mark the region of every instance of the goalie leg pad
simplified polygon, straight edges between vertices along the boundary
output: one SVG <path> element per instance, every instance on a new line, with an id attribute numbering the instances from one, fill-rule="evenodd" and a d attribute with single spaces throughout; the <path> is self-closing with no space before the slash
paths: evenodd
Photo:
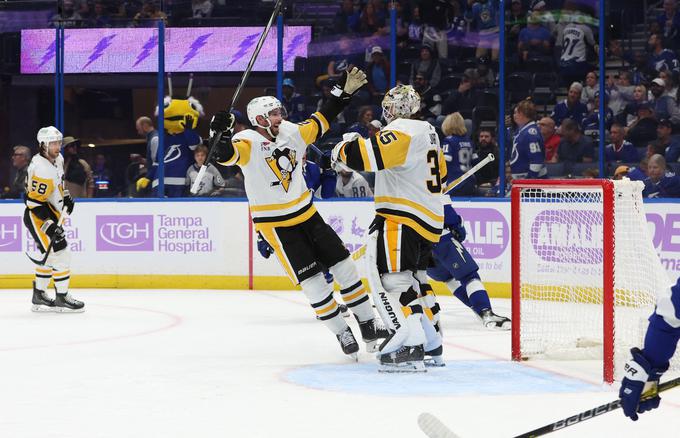
<path id="1" fill-rule="evenodd" d="M 300 283 L 303 291 L 319 319 L 336 335 L 340 334 L 346 329 L 347 325 L 341 315 L 340 309 L 333 296 L 333 292 L 332 288 L 325 280 L 324 276 L 320 272 L 316 274 Z"/>
<path id="2" fill-rule="evenodd" d="M 365 322 L 375 317 L 369 297 L 367 292 L 359 277 L 355 264 L 352 262 L 350 256 L 332 266 L 330 270 L 333 275 L 335 280 L 339 283 L 341 288 L 340 293 L 344 302 L 347 306 L 357 317 L 360 322 Z"/>

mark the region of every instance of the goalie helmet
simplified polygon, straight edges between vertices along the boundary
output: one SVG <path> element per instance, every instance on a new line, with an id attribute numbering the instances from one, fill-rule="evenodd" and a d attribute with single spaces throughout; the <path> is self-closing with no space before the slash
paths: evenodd
<path id="1" fill-rule="evenodd" d="M 388 124 L 394 120 L 400 118 L 409 118 L 420 109 L 420 97 L 411 85 L 398 85 L 388 91 L 382 101 L 383 117 Z"/>
<path id="2" fill-rule="evenodd" d="M 269 120 L 269 113 L 274 110 L 280 109 L 282 113 L 282 117 L 286 120 L 287 116 L 285 108 L 278 99 L 272 96 L 261 96 L 263 97 L 258 97 L 250 101 L 247 106 L 247 115 L 250 122 L 253 126 L 259 127 L 267 130 L 268 133 L 273 137 L 275 137 L 270 130 L 271 126 L 271 122 Z M 257 116 L 261 116 L 268 122 L 267 126 L 260 125 L 257 121 Z"/>
<path id="3" fill-rule="evenodd" d="M 59 141 L 60 143 L 63 139 L 63 135 L 56 127 L 52 126 L 48 126 L 40 129 L 37 134 L 37 139 L 41 151 L 46 151 L 49 144 L 51 142 Z"/>

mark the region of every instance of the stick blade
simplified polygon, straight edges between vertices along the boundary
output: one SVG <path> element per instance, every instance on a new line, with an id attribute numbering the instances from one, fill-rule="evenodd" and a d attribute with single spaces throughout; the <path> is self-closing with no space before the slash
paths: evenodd
<path id="1" fill-rule="evenodd" d="M 421 430 L 430 438 L 461 438 L 453 432 L 436 417 L 429 413 L 423 412 L 418 417 L 418 424 Z"/>

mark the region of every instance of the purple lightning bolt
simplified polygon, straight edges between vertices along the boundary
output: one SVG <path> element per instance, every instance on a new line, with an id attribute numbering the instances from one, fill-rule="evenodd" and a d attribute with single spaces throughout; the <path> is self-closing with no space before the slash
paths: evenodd
<path id="1" fill-rule="evenodd" d="M 134 68 L 144 60 L 150 56 L 152 50 L 157 46 L 158 42 L 158 36 L 154 34 L 147 41 L 142 48 L 142 50 L 137 57 L 136 61 L 133 65 Z"/>
<path id="2" fill-rule="evenodd" d="M 52 43 L 46 50 L 39 65 L 39 67 L 41 67 L 50 60 L 55 57 L 56 53 L 56 38 Z M 65 41 L 70 37 L 65 35 L 64 39 L 64 43 L 65 45 Z"/>
<path id="3" fill-rule="evenodd" d="M 112 39 L 118 34 L 115 34 L 104 37 L 98 42 L 89 58 L 88 62 L 82 67 L 83 69 L 89 66 L 93 62 L 99 58 L 103 54 L 104 50 L 110 46 Z"/>
<path id="4" fill-rule="evenodd" d="M 299 45 L 303 43 L 305 39 L 305 35 L 301 34 L 296 35 L 293 39 L 288 45 L 284 53 L 284 59 L 290 59 L 290 58 L 295 52 Z"/>
<path id="5" fill-rule="evenodd" d="M 256 33 L 248 36 L 243 40 L 239 46 L 239 51 L 234 55 L 230 64 L 228 65 L 232 65 L 245 55 L 250 47 L 255 44 L 256 40 L 261 35 Z"/>
<path id="6" fill-rule="evenodd" d="M 184 65 L 195 56 L 202 47 L 207 44 L 207 39 L 213 34 L 211 33 L 207 34 L 201 35 L 195 39 L 193 43 L 191 44 L 189 52 L 185 53 L 184 59 L 180 67 Z"/>

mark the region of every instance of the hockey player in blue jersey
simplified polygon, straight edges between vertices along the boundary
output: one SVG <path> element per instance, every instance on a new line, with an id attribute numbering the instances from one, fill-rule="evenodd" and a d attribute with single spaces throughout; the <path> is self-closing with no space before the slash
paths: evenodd
<path id="1" fill-rule="evenodd" d="M 632 357 L 625 365 L 624 370 L 625 376 L 622 381 L 619 396 L 621 400 L 621 406 L 625 415 L 634 421 L 638 420 L 638 414 L 657 408 L 661 400 L 656 391 L 660 378 L 669 367 L 669 362 L 675 352 L 680 336 L 680 278 L 675 285 L 660 293 L 657 298 L 656 309 L 649 319 L 649 323 L 642 350 L 636 347 L 631 350 Z M 652 395 L 642 400 L 642 394 L 651 391 Z"/>
<path id="2" fill-rule="evenodd" d="M 442 131 L 445 136 L 441 143 L 442 150 L 446 161 L 448 179 L 452 181 L 459 177 L 469 170 L 472 164 L 473 148 L 473 144 L 467 132 L 463 116 L 458 112 L 447 115 L 442 124 Z M 467 179 L 449 193 L 452 196 L 471 196 L 475 194 L 476 181 L 474 175 Z"/>
<path id="3" fill-rule="evenodd" d="M 433 246 L 432 256 L 433 266 L 427 269 L 427 273 L 429 277 L 436 281 L 444 282 L 454 295 L 467 306 L 471 308 L 480 319 L 485 327 L 492 329 L 509 330 L 511 326 L 509 318 L 497 315 L 493 312 L 489 297 L 478 273 L 479 267 L 462 243 L 467 235 L 461 218 L 451 205 L 444 205 L 444 226 L 449 232 L 443 233 L 438 243 Z M 437 317 L 434 322 L 439 322 Z"/>
<path id="4" fill-rule="evenodd" d="M 512 151 L 510 160 L 512 179 L 519 179 L 528 178 L 532 179 L 539 178 L 545 178 L 547 174 L 547 170 L 545 166 L 545 156 L 543 144 L 543 139 L 538 126 L 535 122 L 536 116 L 536 111 L 533 103 L 527 99 L 518 103 L 514 110 L 513 118 L 518 127 L 518 130 L 513 139 L 512 146 Z"/>

